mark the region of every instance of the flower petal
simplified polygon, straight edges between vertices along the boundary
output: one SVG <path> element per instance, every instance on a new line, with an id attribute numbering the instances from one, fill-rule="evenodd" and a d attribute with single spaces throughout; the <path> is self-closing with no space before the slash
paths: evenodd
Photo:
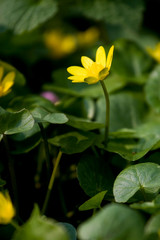
<path id="1" fill-rule="evenodd" d="M 71 76 L 67 78 L 71 80 L 74 82 L 84 82 L 84 77 L 83 76 L 79 76 L 75 75 L 77 76 Z"/>
<path id="2" fill-rule="evenodd" d="M 9 72 L 5 77 L 2 82 L 3 91 L 4 93 L 8 91 L 9 89 L 9 87 L 10 89 L 13 84 L 14 84 L 15 72 Z"/>
<path id="3" fill-rule="evenodd" d="M 113 56 L 114 47 L 112 44 L 112 46 L 109 50 L 108 57 L 107 55 L 106 67 L 108 68 L 108 72 L 110 70 L 112 62 Z"/>
<path id="4" fill-rule="evenodd" d="M 92 77 L 87 77 L 89 78 L 85 78 L 84 81 L 85 82 L 89 84 L 94 84 L 99 81 L 98 78 Z"/>
<path id="5" fill-rule="evenodd" d="M 0 67 L 0 83 L 1 81 L 3 76 L 4 70 L 4 68 L 2 67 Z"/>
<path id="6" fill-rule="evenodd" d="M 67 70 L 70 74 L 80 76 L 86 76 L 87 72 L 86 69 L 85 69 L 81 67 L 76 66 L 72 66 L 68 68 L 67 69 Z"/>
<path id="7" fill-rule="evenodd" d="M 102 65 L 104 67 L 106 67 L 106 54 L 104 49 L 101 45 L 97 50 L 96 55 L 96 63 Z"/>
<path id="8" fill-rule="evenodd" d="M 87 68 L 91 67 L 92 63 L 93 65 L 93 60 L 92 60 L 89 58 L 85 56 L 82 56 L 81 59 L 82 65 L 85 66 L 83 67 L 87 69 Z"/>

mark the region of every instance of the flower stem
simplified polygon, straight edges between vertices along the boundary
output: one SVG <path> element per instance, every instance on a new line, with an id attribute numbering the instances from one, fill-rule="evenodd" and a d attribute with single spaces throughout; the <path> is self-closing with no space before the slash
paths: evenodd
<path id="1" fill-rule="evenodd" d="M 54 167 L 52 173 L 49 183 L 47 192 L 45 200 L 43 206 L 41 213 L 44 214 L 47 208 L 49 200 L 51 193 L 51 192 L 54 182 L 57 170 L 57 168 L 59 164 L 62 154 L 62 153 L 60 150 L 56 159 Z"/>
<path id="2" fill-rule="evenodd" d="M 104 81 L 99 81 L 102 87 L 104 93 L 106 105 L 106 113 L 105 128 L 104 143 L 105 147 L 107 144 L 108 139 L 109 127 L 109 118 L 110 108 L 109 97 Z"/>
<path id="3" fill-rule="evenodd" d="M 45 152 L 46 156 L 46 164 L 48 171 L 49 175 L 51 172 L 51 167 L 50 158 L 49 149 L 46 133 L 42 123 L 40 121 L 38 124 L 41 131 L 42 138 L 44 143 Z"/>
<path id="4" fill-rule="evenodd" d="M 8 160 L 8 168 L 10 176 L 10 182 L 13 193 L 14 200 L 14 204 L 16 209 L 16 217 L 18 217 L 19 213 L 18 197 L 17 184 L 16 180 L 16 176 L 14 168 L 14 162 L 12 157 L 10 153 L 10 150 L 7 137 L 4 133 L 3 136 L 3 140 L 5 147 Z"/>

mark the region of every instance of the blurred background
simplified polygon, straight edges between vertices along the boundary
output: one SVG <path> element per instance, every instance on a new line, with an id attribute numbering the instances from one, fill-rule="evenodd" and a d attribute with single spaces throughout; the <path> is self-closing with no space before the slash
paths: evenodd
<path id="1" fill-rule="evenodd" d="M 38 1 L 24 0 L 0 0 L 0 57 L 2 61 L 5 61 L 17 68 L 25 76 L 27 83 L 25 89 L 33 93 L 40 93 L 44 88 L 43 84 L 50 83 L 60 86 L 66 86 L 70 84 L 66 79 L 67 74 L 65 69 L 71 65 L 80 65 L 80 56 L 87 55 L 94 58 L 95 50 L 99 45 L 110 46 L 121 39 L 132 42 L 145 51 L 147 47 L 154 47 L 159 40 L 160 29 L 159 26 L 159 16 L 160 2 L 157 0 L 76 0 L 44 0 Z M 125 49 L 124 54 L 128 51 Z"/>
<path id="2" fill-rule="evenodd" d="M 144 119 L 145 113 L 148 117 L 148 104 L 152 107 L 160 114 L 159 93 L 157 93 L 157 98 L 153 103 L 150 99 L 155 99 L 155 93 L 157 89 L 157 84 L 160 86 L 160 70 L 159 66 L 160 60 L 160 28 L 159 24 L 160 0 L 0 0 L 0 63 L 7 69 L 11 68 L 6 63 L 11 65 L 20 72 L 13 87 L 13 91 L 5 98 L 0 100 L 0 106 L 5 107 L 15 97 L 22 97 L 8 106 L 16 110 L 17 105 L 29 94 L 41 95 L 49 99 L 54 103 L 60 101 L 59 110 L 76 116 L 104 123 L 104 103 L 103 94 L 96 83 L 94 87 L 84 84 L 74 84 L 68 80 L 67 67 L 74 65 L 81 65 L 80 60 L 81 56 L 88 56 L 94 60 L 96 51 L 99 46 L 103 45 L 107 52 L 111 45 L 115 44 L 115 48 L 111 73 L 107 79 L 106 83 L 108 90 L 111 95 L 111 120 L 110 131 L 116 131 L 123 128 L 133 128 L 139 125 Z M 38 152 L 36 148 L 40 142 L 40 135 L 31 148 L 22 143 L 24 150 L 20 149 L 22 140 L 18 142 L 21 155 L 15 157 L 20 161 L 16 161 L 16 166 L 19 170 L 18 175 L 22 209 L 24 219 L 28 217 L 33 207 L 33 202 L 32 198 L 41 205 L 43 201 L 42 196 L 46 186 L 42 186 L 42 191 L 39 186 L 35 186 L 37 193 L 33 186 L 35 171 L 37 167 L 35 158 L 44 157 L 41 151 Z M 64 210 L 68 218 L 74 218 L 73 220 L 78 226 L 79 220 L 74 214 L 74 210 L 78 212 L 78 207 L 82 202 L 88 198 L 80 187 L 76 177 L 76 166 L 78 157 L 74 155 L 67 161 L 68 156 L 64 155 L 64 160 L 61 166 L 61 172 L 63 177 L 62 181 L 64 196 L 70 196 L 67 200 L 68 211 Z M 58 205 L 60 201 L 56 199 L 55 205 L 51 207 L 50 215 L 57 219 L 61 213 L 62 207 Z M 124 163 L 124 158 L 119 160 L 113 160 L 113 168 L 117 167 L 118 171 L 114 169 L 113 173 L 117 173 Z M 159 77 L 154 87 L 152 79 L 145 85 L 153 69 Z M 52 131 L 47 131 L 48 137 L 52 132 L 62 134 L 68 131 L 69 127 L 62 129 L 56 126 L 56 131 L 53 126 Z M 86 89 L 83 93 L 84 99 L 75 94 Z M 61 197 L 62 193 L 58 186 L 56 190 Z M 124 90 L 132 92 L 131 95 L 125 95 Z M 144 90 L 147 97 L 141 100 Z M 127 120 L 126 118 L 126 112 L 129 112 Z M 76 194 L 73 199 L 73 189 Z M 31 179 L 27 177 L 30 172 Z M 119 91 L 120 95 L 114 94 Z M 0 170 L 3 170 L 0 164 Z M 150 89 L 154 89 L 151 93 Z"/>

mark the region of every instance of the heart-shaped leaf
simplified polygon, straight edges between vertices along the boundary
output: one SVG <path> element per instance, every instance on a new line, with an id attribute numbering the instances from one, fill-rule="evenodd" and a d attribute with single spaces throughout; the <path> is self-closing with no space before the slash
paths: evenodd
<path id="1" fill-rule="evenodd" d="M 158 164 L 152 163 L 141 163 L 129 167 L 123 170 L 117 177 L 114 183 L 114 186 L 113 191 L 116 202 L 126 202 L 132 197 L 139 191 L 139 197 L 138 195 L 139 200 L 148 201 L 146 200 L 154 199 L 155 195 L 159 193 L 158 192 L 160 188 L 160 167 Z"/>

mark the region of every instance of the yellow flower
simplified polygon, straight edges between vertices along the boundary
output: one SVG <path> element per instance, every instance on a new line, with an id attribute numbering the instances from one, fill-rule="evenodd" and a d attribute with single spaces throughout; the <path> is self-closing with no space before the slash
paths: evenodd
<path id="1" fill-rule="evenodd" d="M 159 64 L 160 62 L 160 42 L 158 42 L 155 47 L 154 49 L 153 49 L 149 47 L 148 46 L 147 51 L 151 57 L 152 56 Z"/>
<path id="2" fill-rule="evenodd" d="M 7 192 L 5 195 L 0 192 L 0 224 L 8 224 L 12 219 L 15 215 L 15 210 L 11 201 L 9 194 Z"/>
<path id="3" fill-rule="evenodd" d="M 89 84 L 93 84 L 105 79 L 109 74 L 109 73 L 111 66 L 113 56 L 114 46 L 111 47 L 108 54 L 107 58 L 106 59 L 106 54 L 104 49 L 101 45 L 97 50 L 96 54 L 96 58 L 95 62 L 89 58 L 85 56 L 83 56 L 82 55 L 81 60 L 83 67 L 73 66 L 72 66 L 68 68 L 67 69 L 68 72 L 74 76 L 71 76 L 67 78 L 69 79 L 76 83 L 79 82 L 86 82 Z"/>
<path id="4" fill-rule="evenodd" d="M 100 34 L 99 30 L 95 27 L 91 27 L 89 28 L 85 31 L 83 32 L 79 32 L 77 35 L 77 40 L 78 44 L 82 47 L 85 47 L 94 44 L 98 39 Z"/>
<path id="5" fill-rule="evenodd" d="M 11 90 L 12 85 L 14 84 L 15 72 L 9 72 L 3 79 L 4 72 L 4 68 L 2 67 L 0 67 L 0 97 L 7 95 Z"/>
<path id="6" fill-rule="evenodd" d="M 70 54 L 75 51 L 76 47 L 76 39 L 73 35 L 69 34 L 65 35 L 60 31 L 56 30 L 54 32 L 54 30 L 47 33 L 45 33 L 44 37 L 44 41 L 47 47 L 50 49 L 53 56 L 59 58 L 63 57 L 69 54 Z"/>

